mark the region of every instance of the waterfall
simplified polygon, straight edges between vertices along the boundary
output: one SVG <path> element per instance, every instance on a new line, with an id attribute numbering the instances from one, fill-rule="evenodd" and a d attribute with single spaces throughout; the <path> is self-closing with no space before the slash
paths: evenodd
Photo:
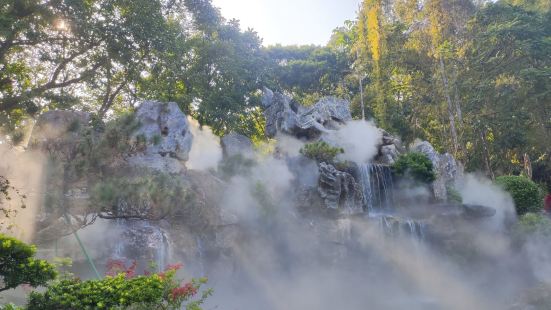
<path id="1" fill-rule="evenodd" d="M 165 270 L 169 257 L 169 245 L 168 240 L 169 240 L 166 234 L 163 230 L 159 229 L 157 231 L 160 235 L 160 240 L 161 240 L 160 244 L 156 248 L 155 259 L 156 257 L 156 265 L 158 266 L 158 270 L 161 271 Z"/>
<path id="2" fill-rule="evenodd" d="M 124 259 L 125 245 L 123 238 L 121 238 L 122 234 L 126 228 L 126 220 L 122 219 L 116 219 L 115 221 L 115 225 L 118 236 L 119 237 L 115 238 L 114 243 L 113 258 L 118 259 Z"/>
<path id="3" fill-rule="evenodd" d="M 199 263 L 199 270 L 201 275 L 205 275 L 206 273 L 206 269 L 204 263 L 204 248 L 202 239 L 199 235 L 197 236 L 196 237 L 197 257 L 197 259 Z"/>
<path id="4" fill-rule="evenodd" d="M 365 199 L 367 208 L 367 211 L 371 212 L 391 209 L 393 205 L 393 184 L 391 171 L 389 167 L 384 165 L 367 163 L 359 165 L 360 181 Z"/>
<path id="5" fill-rule="evenodd" d="M 115 222 L 118 234 L 114 241 L 113 257 L 117 259 L 142 261 L 143 263 L 154 262 L 159 271 L 164 270 L 169 260 L 170 248 L 167 234 L 157 225 L 148 221 L 140 220 L 135 220 L 117 219 Z"/>
<path id="6" fill-rule="evenodd" d="M 378 215 L 374 217 L 379 221 L 378 226 L 383 235 L 392 236 L 402 236 L 421 241 L 425 239 L 425 230 L 426 224 L 412 219 L 400 219 L 390 215 Z"/>

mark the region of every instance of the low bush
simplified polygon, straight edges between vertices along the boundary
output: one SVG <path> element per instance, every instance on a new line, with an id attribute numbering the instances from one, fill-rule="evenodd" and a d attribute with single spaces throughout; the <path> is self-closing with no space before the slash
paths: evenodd
<path id="1" fill-rule="evenodd" d="M 200 306 L 213 291 L 205 290 L 200 294 L 201 286 L 207 282 L 204 278 L 181 284 L 175 277 L 176 271 L 182 266 L 178 265 L 171 266 L 163 272 L 154 274 L 135 276 L 134 271 L 135 264 L 129 268 L 115 275 L 105 277 L 104 279 L 83 281 L 76 279 L 66 279 L 58 281 L 49 286 L 47 290 L 41 293 L 33 292 L 30 296 L 27 310 L 58 310 L 91 309 L 171 309 L 201 310 Z"/>
<path id="2" fill-rule="evenodd" d="M 340 154 L 344 153 L 344 149 L 338 147 L 334 147 L 323 141 L 311 143 L 305 145 L 300 151 L 301 154 L 305 156 L 318 162 L 334 163 L 336 156 Z"/>
<path id="3" fill-rule="evenodd" d="M 396 176 L 409 177 L 416 181 L 427 183 L 433 182 L 436 178 L 433 165 L 429 158 L 425 154 L 416 152 L 412 152 L 410 153 L 402 154 L 396 161 L 392 166 L 392 171 Z"/>
<path id="4" fill-rule="evenodd" d="M 514 201 L 516 209 L 518 215 L 523 215 L 527 213 L 539 213 L 543 208 L 543 197 L 540 189 L 536 183 L 525 177 L 521 176 L 503 176 L 496 178 L 496 183 L 505 190 L 510 193 Z"/>
<path id="5" fill-rule="evenodd" d="M 518 235 L 523 237 L 525 236 L 534 235 L 547 237 L 551 237 L 551 219 L 543 213 L 526 213 L 520 217 L 515 227 L 515 231 Z"/>
<path id="6" fill-rule="evenodd" d="M 55 266 L 44 260 L 34 258 L 36 251 L 35 246 L 26 244 L 14 238 L 1 234 L 0 235 L 0 292 L 18 287 L 20 285 L 25 284 L 34 287 L 44 285 L 49 281 L 55 278 L 57 274 Z"/>

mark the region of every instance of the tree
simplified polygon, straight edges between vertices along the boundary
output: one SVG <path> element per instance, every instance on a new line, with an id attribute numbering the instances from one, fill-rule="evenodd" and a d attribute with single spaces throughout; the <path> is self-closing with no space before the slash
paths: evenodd
<path id="1" fill-rule="evenodd" d="M 174 32 L 168 31 L 170 24 L 163 14 L 164 4 L 160 1 L 139 0 L 49 1 L 28 0 L 22 1 L 10 0 L 0 5 L 0 110 L 4 123 L 15 127 L 25 114 L 37 114 L 44 108 L 68 108 L 76 106 L 87 107 L 102 116 L 121 98 L 131 99 L 133 85 L 155 60 L 154 56 L 165 50 L 167 42 L 175 41 Z"/>
<path id="2" fill-rule="evenodd" d="M 392 172 L 398 176 L 407 177 L 411 177 L 413 180 L 425 183 L 429 183 L 433 182 L 436 178 L 436 174 L 432 163 L 426 155 L 422 153 L 413 152 L 401 155 L 397 160 L 392 166 Z"/>
<path id="3" fill-rule="evenodd" d="M 19 205 L 22 209 L 26 208 L 25 202 L 26 196 L 20 192 L 17 188 L 15 188 L 7 178 L 1 175 L 0 176 L 0 214 L 2 218 L 8 220 L 13 217 L 17 215 L 17 209 L 14 209 L 10 204 L 13 198 L 12 197 L 14 194 L 20 201 Z M 0 229 L 6 223 L 0 221 Z M 8 224 L 7 229 L 11 228 Z"/>
<path id="4" fill-rule="evenodd" d="M 383 22 L 383 5 L 381 0 L 364 0 L 361 5 L 358 20 L 358 40 L 355 48 L 357 56 L 357 65 L 363 64 L 366 67 L 368 63 L 371 67 L 371 75 L 374 82 L 374 99 L 375 103 L 373 109 L 376 118 L 381 126 L 385 127 L 387 117 L 381 70 L 381 59 L 384 52 L 385 36 Z"/>
<path id="5" fill-rule="evenodd" d="M 273 78 L 276 89 L 289 92 L 297 101 L 305 105 L 309 105 L 313 104 L 323 96 L 338 95 L 345 97 L 349 96 L 344 80 L 346 75 L 350 69 L 350 63 L 345 49 L 327 47 L 307 46 L 283 46 L 278 45 L 267 48 L 266 52 L 273 63 Z"/>
<path id="6" fill-rule="evenodd" d="M 0 276 L 2 285 L 0 288 L 0 292 L 15 288 L 22 284 L 26 284 L 34 287 L 46 285 L 48 281 L 52 280 L 56 277 L 57 273 L 53 265 L 44 260 L 34 258 L 36 251 L 36 246 L 28 245 L 16 239 L 0 234 Z"/>
<path id="7" fill-rule="evenodd" d="M 546 142 L 551 136 L 550 116 L 551 102 L 551 88 L 545 81 L 550 75 L 551 46 L 548 38 L 551 33 L 550 16 L 525 10 L 521 7 L 499 2 L 487 6 L 478 12 L 469 25 L 470 38 L 466 47 L 466 64 L 460 76 L 463 96 L 465 104 L 465 116 L 467 144 L 483 146 L 470 151 L 468 161 L 471 169 L 479 168 L 477 162 L 486 162 L 487 170 L 498 171 L 503 174 L 519 173 L 522 168 L 521 158 L 526 154 L 535 159 L 536 166 L 544 170 L 550 150 Z"/>

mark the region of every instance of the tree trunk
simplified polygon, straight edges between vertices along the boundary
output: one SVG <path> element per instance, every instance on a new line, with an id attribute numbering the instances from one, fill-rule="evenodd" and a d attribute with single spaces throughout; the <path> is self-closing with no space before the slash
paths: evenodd
<path id="1" fill-rule="evenodd" d="M 481 130 L 480 131 L 481 140 L 483 147 L 483 151 L 484 159 L 486 167 L 487 175 L 493 180 L 495 180 L 495 176 L 491 167 L 490 158 L 489 152 L 486 139 L 486 134 L 484 129 L 483 129 Z"/>
<path id="2" fill-rule="evenodd" d="M 439 56 L 440 70 L 444 88 L 444 92 L 447 103 L 450 126 L 450 130 L 454 149 L 454 154 L 457 154 L 459 147 L 458 142 L 457 131 L 455 122 L 454 109 L 450 94 L 449 83 L 448 79 L 446 75 L 445 66 L 443 58 Z"/>
<path id="3" fill-rule="evenodd" d="M 532 171 L 532 166 L 530 158 L 528 154 L 526 152 L 524 155 L 524 171 L 526 175 L 529 179 L 532 179 L 533 176 Z"/>

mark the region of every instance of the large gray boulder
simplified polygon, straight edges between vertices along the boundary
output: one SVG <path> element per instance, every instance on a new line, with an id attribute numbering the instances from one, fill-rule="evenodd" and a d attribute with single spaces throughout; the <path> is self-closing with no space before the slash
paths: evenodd
<path id="1" fill-rule="evenodd" d="M 349 173 L 337 170 L 332 164 L 320 163 L 319 168 L 320 175 L 318 187 L 318 192 L 323 200 L 324 198 L 325 206 L 330 209 L 341 210 L 347 214 L 354 214 L 363 212 L 363 207 L 365 201 L 361 185 L 356 182 L 353 176 Z"/>
<path id="2" fill-rule="evenodd" d="M 376 162 L 386 165 L 393 165 L 400 155 L 405 152 L 400 139 L 383 130 L 382 131 L 382 139 L 380 147 L 379 145 L 379 150 L 378 155 L 376 159 Z"/>
<path id="3" fill-rule="evenodd" d="M 430 143 L 426 141 L 423 141 L 415 144 L 412 148 L 413 151 L 425 154 L 431 161 L 436 173 L 436 179 L 433 183 L 433 189 L 435 198 L 443 201 L 447 200 L 447 187 L 453 187 L 458 180 L 463 177 L 464 169 L 462 165 L 449 153 L 442 154 L 438 153 Z"/>
<path id="4" fill-rule="evenodd" d="M 134 144 L 141 140 L 141 143 L 145 145 L 143 149 L 136 153 L 131 155 L 128 159 L 129 164 L 140 167 L 145 167 L 169 173 L 180 173 L 184 168 L 184 162 L 188 160 L 190 150 L 192 146 L 193 138 L 186 115 L 182 112 L 176 103 L 163 103 L 155 101 L 143 101 L 138 108 L 135 115 L 140 127 L 131 135 L 131 139 Z"/>
<path id="5" fill-rule="evenodd" d="M 221 138 L 221 143 L 223 154 L 225 158 L 241 155 L 247 157 L 252 157 L 254 153 L 252 141 L 247 137 L 243 135 L 235 133 L 230 133 Z"/>
<path id="6" fill-rule="evenodd" d="M 265 108 L 266 128 L 266 136 L 270 137 L 274 137 L 280 132 L 301 138 L 305 137 L 310 139 L 318 137 L 323 133 L 335 129 L 337 124 L 352 120 L 349 106 L 349 102 L 332 97 L 323 98 L 313 106 L 309 107 L 302 106 L 295 102 L 289 97 L 280 93 L 275 93 L 265 87 L 262 102 Z"/>

